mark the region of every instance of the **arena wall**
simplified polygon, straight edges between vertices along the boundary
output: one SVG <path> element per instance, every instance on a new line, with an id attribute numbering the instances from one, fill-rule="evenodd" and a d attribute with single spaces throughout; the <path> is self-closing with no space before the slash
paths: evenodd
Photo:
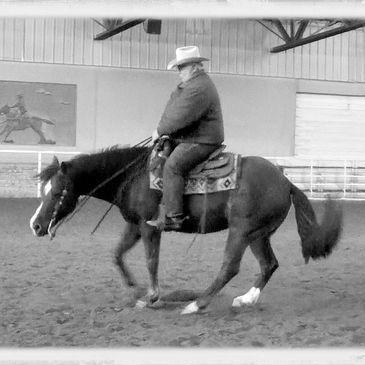
<path id="1" fill-rule="evenodd" d="M 160 36 L 146 34 L 140 25 L 105 41 L 97 42 L 91 38 L 103 29 L 90 19 L 33 19 L 0 19 L 4 35 L 0 42 L 0 80 L 30 82 L 73 84 L 77 86 L 76 143 L 75 147 L 47 146 L 21 146 L 1 145 L 6 150 L 50 151 L 90 152 L 115 144 L 132 145 L 148 137 L 156 126 L 170 93 L 179 81 L 176 73 L 165 70 L 167 62 L 173 57 L 175 48 L 185 44 L 198 44 L 202 53 L 212 59 L 205 65 L 220 92 L 225 122 L 226 142 L 229 150 L 247 155 L 290 157 L 294 152 L 296 93 L 301 92 L 346 95 L 365 95 L 365 55 L 364 51 L 365 33 L 363 29 L 278 54 L 270 54 L 269 49 L 281 41 L 254 21 L 244 20 L 194 19 L 165 21 Z M 16 188 L 14 183 L 22 179 L 13 164 L 28 165 L 24 170 L 27 176 L 23 185 L 30 186 L 32 192 L 36 182 L 28 179 L 39 166 L 36 153 L 0 153 L 0 162 L 3 176 L 7 174 L 14 189 L 2 189 L 4 194 L 18 196 L 28 189 Z M 52 159 L 52 153 L 43 154 L 43 165 Z M 62 154 L 61 159 L 70 157 Z"/>
<path id="2" fill-rule="evenodd" d="M 86 152 L 116 144 L 134 144 L 149 136 L 157 124 L 170 94 L 178 82 L 178 78 L 175 72 L 152 70 L 128 69 L 24 63 L 2 62 L 0 73 L 0 80 L 75 84 L 77 88 L 77 134 L 75 147 L 60 147 L 59 149 Z M 293 154 L 295 120 L 296 92 L 302 92 L 351 95 L 365 95 L 365 83 L 347 83 L 311 80 L 302 80 L 282 78 L 259 77 L 211 73 L 220 94 L 226 126 L 226 143 L 231 150 L 245 154 L 258 154 L 266 156 L 289 156 Z M 49 146 L 37 146 L 33 149 L 49 149 Z M 8 149 L 20 147 L 6 145 Z"/>

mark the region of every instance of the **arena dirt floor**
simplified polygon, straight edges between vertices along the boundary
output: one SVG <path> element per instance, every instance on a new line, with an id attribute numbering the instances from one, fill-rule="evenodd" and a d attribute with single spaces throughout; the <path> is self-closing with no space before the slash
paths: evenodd
<path id="1" fill-rule="evenodd" d="M 0 342 L 2 347 L 69 347 L 73 346 L 102 347 L 228 347 L 348 347 L 365 345 L 364 309 L 365 297 L 365 245 L 364 202 L 344 202 L 344 228 L 341 242 L 330 258 L 305 265 L 301 253 L 293 210 L 273 238 L 272 243 L 280 266 L 265 289 L 257 306 L 238 310 L 230 308 L 233 298 L 246 292 L 252 285 L 259 268 L 250 251 L 246 251 L 241 266 L 241 271 L 219 294 L 205 313 L 188 316 L 179 315 L 184 304 L 167 304 L 161 309 L 137 309 L 131 306 L 130 297 L 113 262 L 113 252 L 124 223 L 117 209 L 113 209 L 94 236 L 89 234 L 109 205 L 93 199 L 68 223 L 60 228 L 54 240 L 34 237 L 29 228 L 29 219 L 38 205 L 37 199 L 0 199 L 0 227 L 1 231 L 0 260 L 1 301 Z M 189 250 L 194 235 L 165 233 L 162 243 L 160 269 L 160 283 L 163 294 L 178 289 L 202 289 L 210 283 L 220 267 L 227 230 L 216 234 L 199 235 Z M 147 284 L 147 274 L 142 243 L 127 255 L 128 262 L 141 284 Z M 321 202 L 313 202 L 315 209 L 320 218 L 323 206 Z"/>

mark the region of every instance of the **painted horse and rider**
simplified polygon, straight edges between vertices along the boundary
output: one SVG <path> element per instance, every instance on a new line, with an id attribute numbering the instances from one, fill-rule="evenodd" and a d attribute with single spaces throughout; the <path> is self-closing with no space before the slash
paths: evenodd
<path id="1" fill-rule="evenodd" d="M 11 105 L 6 104 L 0 108 L 0 115 L 5 115 L 6 119 L 0 124 L 6 124 L 0 132 L 0 136 L 4 135 L 4 139 L 3 142 L 8 143 L 13 143 L 13 141 L 7 139 L 12 132 L 17 131 L 22 131 L 28 128 L 32 129 L 40 138 L 38 144 L 55 144 L 56 142 L 52 140 L 46 138 L 42 130 L 43 123 L 54 126 L 54 123 L 50 120 L 46 118 L 42 117 L 29 113 L 26 107 L 23 93 L 19 93 L 16 95 L 17 99 L 15 104 Z"/>
<path id="2" fill-rule="evenodd" d="M 185 219 L 183 208 L 184 181 L 188 173 L 196 166 L 204 161 L 216 150 L 221 146 L 224 140 L 224 133 L 222 113 L 220 99 L 216 87 L 204 69 L 202 62 L 209 59 L 200 56 L 199 48 L 195 46 L 176 48 L 176 58 L 167 65 L 168 70 L 175 69 L 179 72 L 180 82 L 172 93 L 163 113 L 157 129 L 152 133 L 152 141 L 156 142 L 159 138 L 168 136 L 174 148 L 164 164 L 163 177 L 163 195 L 162 202 L 163 208 L 159 210 L 160 214 L 156 219 L 148 221 L 149 225 L 158 227 L 166 231 L 180 229 Z"/>
<path id="3" fill-rule="evenodd" d="M 15 104 L 11 105 L 8 107 L 14 111 L 8 115 L 8 120 L 17 125 L 21 125 L 28 117 L 29 119 L 29 114 L 26 108 L 25 103 L 24 96 L 21 92 L 16 95 L 17 100 L 16 100 Z"/>

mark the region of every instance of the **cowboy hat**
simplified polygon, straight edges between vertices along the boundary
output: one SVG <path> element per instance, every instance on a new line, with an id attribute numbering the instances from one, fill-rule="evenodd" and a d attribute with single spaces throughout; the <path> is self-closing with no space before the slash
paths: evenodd
<path id="1" fill-rule="evenodd" d="M 195 63 L 205 61 L 209 61 L 209 59 L 204 57 L 200 56 L 199 48 L 196 46 L 187 46 L 185 47 L 181 47 L 176 49 L 176 58 L 168 63 L 167 69 L 170 70 L 178 66 L 189 63 Z"/>

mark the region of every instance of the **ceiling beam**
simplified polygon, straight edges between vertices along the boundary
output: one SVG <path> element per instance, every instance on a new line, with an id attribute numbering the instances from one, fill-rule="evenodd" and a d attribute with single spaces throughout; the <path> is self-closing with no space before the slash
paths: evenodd
<path id="1" fill-rule="evenodd" d="M 276 53 L 284 51 L 300 46 L 317 41 L 330 37 L 343 33 L 363 27 L 365 27 L 365 21 L 355 21 L 350 23 L 350 25 L 344 25 L 336 28 L 309 36 L 305 38 L 295 37 L 297 39 L 286 41 L 286 43 L 282 45 L 271 48 L 270 53 Z M 298 28 L 297 34 L 300 32 Z M 282 31 L 279 33 L 283 34 Z M 278 28 L 279 32 L 281 30 Z M 300 33 L 304 33 L 304 29 L 303 32 Z"/>
<path id="2" fill-rule="evenodd" d="M 113 36 L 128 29 L 145 21 L 145 19 L 131 19 L 121 23 L 121 24 L 114 28 L 110 29 L 107 30 L 98 34 L 94 37 L 94 40 L 103 40 Z"/>
<path id="3" fill-rule="evenodd" d="M 309 21 L 307 20 L 303 20 L 299 22 L 301 23 L 300 24 L 294 36 L 294 40 L 298 40 L 302 38 L 305 31 L 309 23 Z"/>
<path id="4" fill-rule="evenodd" d="M 285 42 L 289 42 L 291 39 L 286 30 L 282 24 L 280 20 L 273 20 L 272 22 L 276 27 L 280 33 L 282 38 Z"/>

